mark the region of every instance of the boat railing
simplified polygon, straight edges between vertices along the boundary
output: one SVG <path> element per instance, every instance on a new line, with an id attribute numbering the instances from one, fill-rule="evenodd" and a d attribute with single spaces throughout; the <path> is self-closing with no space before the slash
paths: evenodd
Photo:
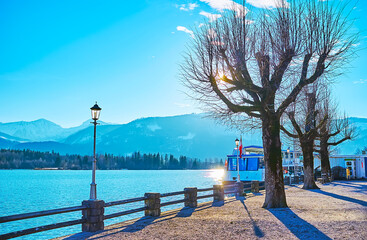
<path id="1" fill-rule="evenodd" d="M 213 202 L 224 201 L 225 194 L 231 194 L 244 195 L 248 190 L 255 193 L 264 188 L 264 182 L 254 181 L 250 183 L 237 183 L 230 185 L 214 185 L 210 188 L 205 188 L 199 189 L 195 187 L 186 188 L 182 191 L 172 192 L 160 194 L 161 193 L 145 193 L 143 197 L 107 202 L 106 203 L 102 200 L 89 200 L 83 201 L 81 206 L 77 206 L 41 211 L 5 216 L 0 217 L 0 224 L 15 221 L 46 216 L 73 212 L 82 211 L 82 218 L 68 221 L 45 225 L 12 232 L 0 235 L 0 239 L 8 239 L 59 228 L 82 224 L 82 232 L 92 232 L 99 231 L 104 229 L 104 220 L 110 219 L 122 216 L 144 211 L 146 216 L 159 217 L 161 214 L 161 207 L 182 203 L 187 207 L 197 207 L 198 199 L 213 198 Z M 105 215 L 104 212 L 105 208 L 127 204 L 144 201 L 144 207 L 140 207 Z M 176 200 L 161 202 L 161 198 L 184 195 L 184 198 Z M 213 191 L 209 194 L 200 194 L 211 191 Z"/>

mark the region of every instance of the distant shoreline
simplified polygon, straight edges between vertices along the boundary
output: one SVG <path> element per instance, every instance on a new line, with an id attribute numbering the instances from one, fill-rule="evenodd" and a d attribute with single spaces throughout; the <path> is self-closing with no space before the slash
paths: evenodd
<path id="1" fill-rule="evenodd" d="M 135 170 L 142 171 L 146 170 L 153 171 L 161 171 L 182 170 L 194 170 L 192 171 L 201 170 L 221 170 L 224 168 L 209 168 L 207 169 L 97 169 L 97 171 L 128 171 Z M 18 168 L 20 169 L 0 169 L 0 171 L 3 170 L 27 170 L 48 171 L 46 170 L 55 171 L 68 171 L 66 170 L 75 171 L 92 171 L 92 169 L 66 169 L 48 168 L 40 168 L 28 169 L 24 169 Z"/>

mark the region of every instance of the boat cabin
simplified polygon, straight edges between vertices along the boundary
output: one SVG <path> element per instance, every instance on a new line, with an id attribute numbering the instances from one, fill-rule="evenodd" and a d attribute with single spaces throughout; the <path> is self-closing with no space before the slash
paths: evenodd
<path id="1" fill-rule="evenodd" d="M 233 151 L 231 155 L 227 155 L 225 169 L 224 183 L 229 182 L 237 181 L 237 157 L 238 159 L 240 180 L 244 182 L 256 180 L 259 181 L 265 181 L 265 170 L 263 148 L 264 147 L 251 145 L 252 146 L 245 146 L 242 152 L 242 156 L 239 156 L 239 151 L 236 147 Z M 289 150 L 282 150 L 283 166 L 285 173 L 294 172 L 299 167 L 304 165 L 301 164 L 299 159 L 300 155 L 288 149 Z"/>

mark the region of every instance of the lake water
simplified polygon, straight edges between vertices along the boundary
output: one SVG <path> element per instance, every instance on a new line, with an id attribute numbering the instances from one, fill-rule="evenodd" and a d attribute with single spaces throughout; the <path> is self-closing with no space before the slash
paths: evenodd
<path id="1" fill-rule="evenodd" d="M 82 201 L 89 199 L 89 195 L 91 179 L 91 171 L 87 171 L 79 170 L 75 171 L 69 170 L 62 171 L 48 170 L 36 171 L 38 170 L 0 170 L 0 216 L 4 216 L 73 206 L 80 206 Z M 98 170 L 96 174 L 97 192 L 97 198 L 107 202 L 143 196 L 147 192 L 156 192 L 163 193 L 183 190 L 186 187 L 190 187 L 207 188 L 220 182 L 223 170 Z M 78 219 L 81 219 L 81 211 L 24 220 L 0 224 L 0 234 L 60 222 Z M 16 239 L 47 239 L 52 238 L 82 231 L 80 225 L 70 227 L 62 228 L 21 237 Z M 135 203 L 106 208 L 104 214 L 108 214 L 134 208 L 143 207 L 144 201 Z M 143 212 L 133 214 L 104 221 L 108 225 L 126 220 L 143 216 Z M 184 207 L 182 203 L 180 204 L 162 207 L 162 211 Z M 162 199 L 162 202 L 178 199 L 182 199 L 183 195 L 171 197 Z M 201 202 L 210 200 L 204 198 Z M 204 192 L 204 195 L 212 193 Z"/>

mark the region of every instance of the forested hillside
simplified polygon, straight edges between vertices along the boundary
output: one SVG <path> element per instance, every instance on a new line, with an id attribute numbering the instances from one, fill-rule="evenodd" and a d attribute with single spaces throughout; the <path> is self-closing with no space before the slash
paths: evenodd
<path id="1" fill-rule="evenodd" d="M 158 153 L 154 154 L 141 154 L 137 152 L 125 157 L 121 156 L 115 156 L 112 154 L 97 155 L 97 168 L 102 170 L 123 169 L 148 170 L 167 169 L 206 169 L 220 167 L 224 165 L 223 160 L 214 159 L 207 159 L 201 162 L 196 159 L 192 159 L 185 156 L 181 156 L 177 158 L 172 155 L 162 155 Z M 47 168 L 69 169 L 76 170 L 84 170 L 91 169 L 93 158 L 92 156 L 74 154 L 68 155 L 60 155 L 59 153 L 51 152 L 45 152 L 26 150 L 18 150 L 0 149 L 0 169 L 24 169 Z"/>

